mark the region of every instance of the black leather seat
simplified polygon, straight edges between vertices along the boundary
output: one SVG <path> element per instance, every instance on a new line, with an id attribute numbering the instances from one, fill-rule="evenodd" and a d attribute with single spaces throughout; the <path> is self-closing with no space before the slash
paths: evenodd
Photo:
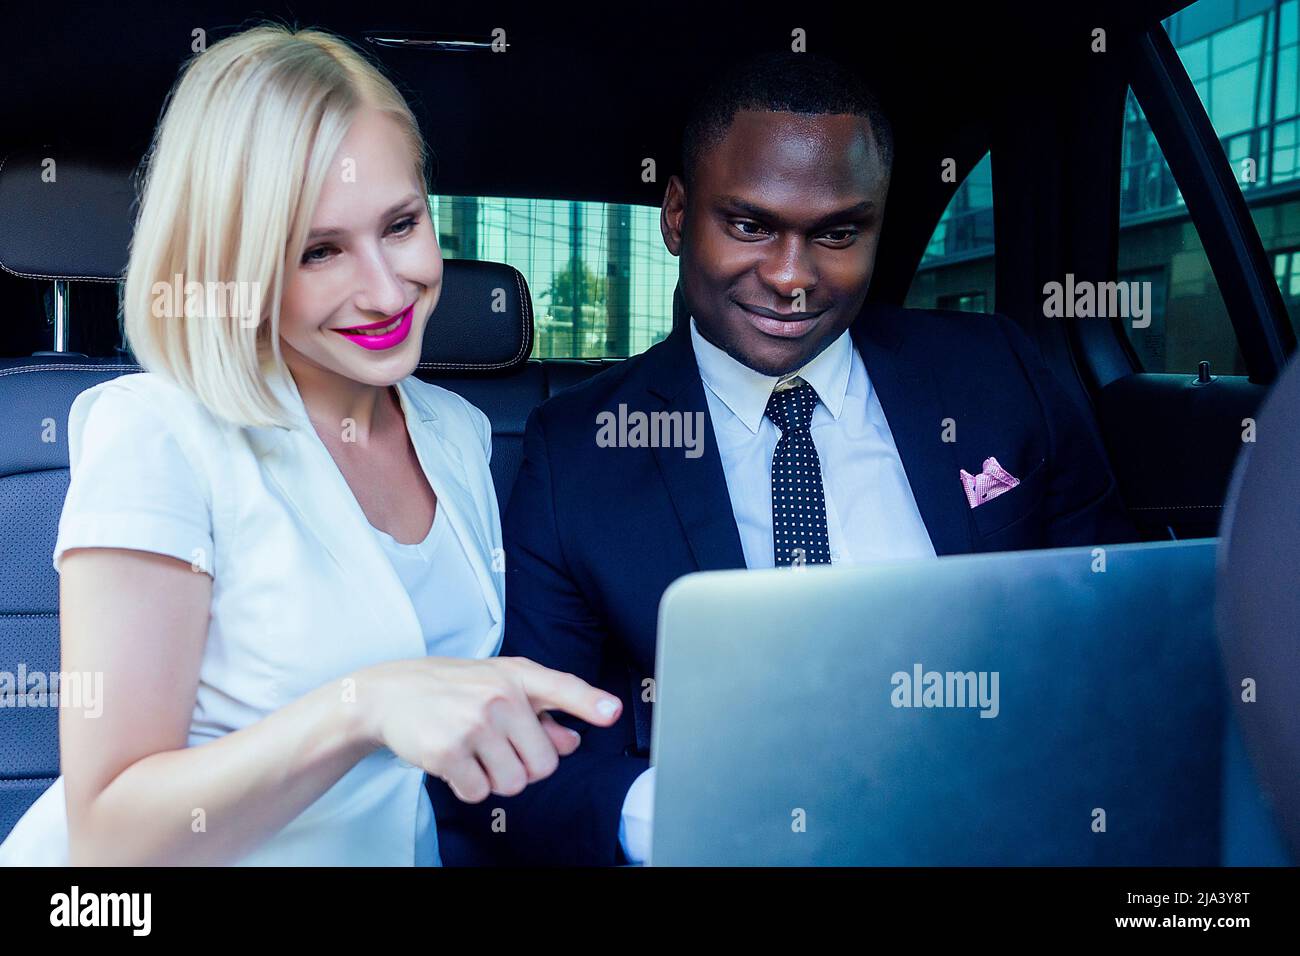
<path id="1" fill-rule="evenodd" d="M 76 357 L 9 360 L 0 363 L 0 408 L 6 410 L 0 447 L 0 638 L 0 672 L 15 676 L 24 685 L 13 688 L 19 696 L 27 689 L 23 676 L 27 672 L 53 673 L 59 670 L 58 579 L 51 562 L 59 515 L 68 484 L 68 454 L 65 436 L 68 409 L 76 395 L 86 388 L 137 367 Z M 58 710 L 51 707 L 6 706 L 0 713 L 0 840 L 58 774 Z"/>

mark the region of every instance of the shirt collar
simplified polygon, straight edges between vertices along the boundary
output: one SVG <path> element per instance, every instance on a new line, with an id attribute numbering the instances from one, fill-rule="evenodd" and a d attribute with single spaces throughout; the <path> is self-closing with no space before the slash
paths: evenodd
<path id="1" fill-rule="evenodd" d="M 702 379 L 709 388 L 752 433 L 757 434 L 773 390 L 780 379 L 751 369 L 708 341 L 700 334 L 693 316 L 690 320 L 690 336 Z M 844 405 L 852 363 L 852 343 L 849 331 L 845 330 L 839 337 L 796 373 L 813 387 L 822 403 L 834 419 L 838 420 Z"/>

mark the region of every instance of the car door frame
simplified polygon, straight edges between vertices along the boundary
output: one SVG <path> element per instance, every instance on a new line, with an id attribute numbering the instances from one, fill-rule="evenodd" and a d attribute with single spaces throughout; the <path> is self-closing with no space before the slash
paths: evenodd
<path id="1" fill-rule="evenodd" d="M 1035 338 L 1047 362 L 1080 404 L 1091 409 L 1128 507 L 1145 539 L 1215 535 L 1232 469 L 1242 448 L 1242 428 L 1295 348 L 1295 337 L 1261 240 L 1213 126 L 1162 25 L 1155 21 L 1136 30 L 1113 29 L 1111 53 L 1077 58 L 1057 81 L 1026 84 L 1007 105 L 992 142 L 997 310 L 1012 316 Z M 1071 273 L 1078 279 L 1116 281 L 1118 269 L 1121 161 L 1125 101 L 1132 86 L 1180 189 L 1223 296 L 1249 375 L 1216 375 L 1201 383 L 1194 373 L 1145 373 L 1119 319 L 1051 318 L 1044 315 L 1044 286 Z"/>

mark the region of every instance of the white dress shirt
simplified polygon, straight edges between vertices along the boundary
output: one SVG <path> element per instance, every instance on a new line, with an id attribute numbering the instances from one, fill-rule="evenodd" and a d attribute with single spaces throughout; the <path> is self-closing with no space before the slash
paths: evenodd
<path id="1" fill-rule="evenodd" d="M 847 330 L 796 374 L 815 389 L 820 400 L 809 425 L 821 465 L 831 559 L 836 564 L 862 564 L 874 561 L 932 557 L 936 554 L 915 500 L 882 406 Z M 771 377 L 750 369 L 702 337 L 692 317 L 690 332 L 747 568 L 774 567 L 771 489 L 771 466 L 780 431 L 764 412 L 776 384 L 793 376 Z M 626 856 L 633 862 L 644 862 L 648 857 L 653 809 L 653 772 L 652 768 L 635 780 L 625 799 L 619 837 Z"/>

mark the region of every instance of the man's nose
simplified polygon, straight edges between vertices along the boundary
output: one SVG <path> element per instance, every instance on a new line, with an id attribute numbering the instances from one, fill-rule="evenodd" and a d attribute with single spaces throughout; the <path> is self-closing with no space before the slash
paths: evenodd
<path id="1" fill-rule="evenodd" d="M 759 275 L 763 282 L 777 295 L 783 299 L 795 299 L 811 290 L 817 282 L 816 271 L 807 245 L 800 236 L 788 236 L 773 247 L 760 266 Z"/>

